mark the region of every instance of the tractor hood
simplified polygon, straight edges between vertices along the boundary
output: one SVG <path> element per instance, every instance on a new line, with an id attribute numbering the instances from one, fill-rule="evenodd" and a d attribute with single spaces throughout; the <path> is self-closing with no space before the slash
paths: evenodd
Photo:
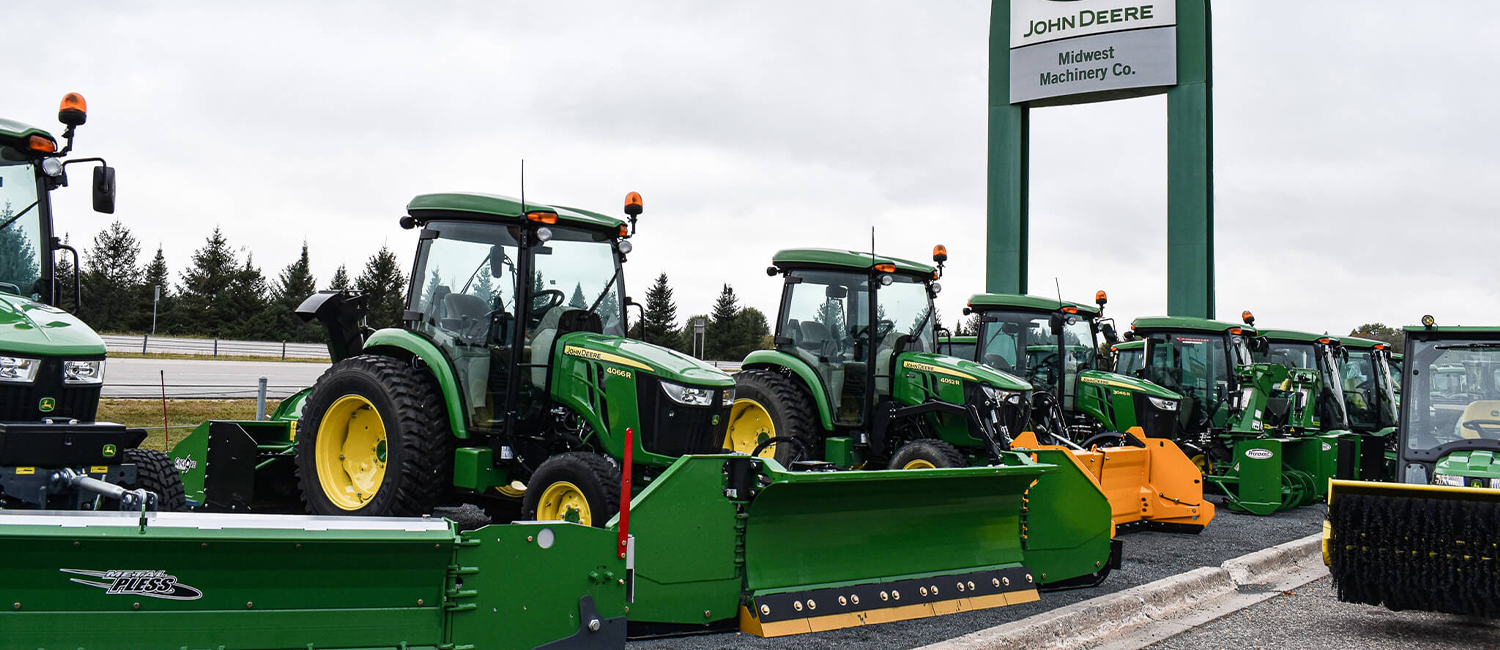
<path id="1" fill-rule="evenodd" d="M 1500 488 L 1500 459 L 1496 458 L 1497 452 L 1489 450 L 1463 450 L 1450 453 L 1437 463 L 1434 470 L 1435 483 L 1453 485 L 1443 481 L 1458 482 L 1462 484 L 1453 487 L 1473 487 Z"/>
<path id="2" fill-rule="evenodd" d="M 732 377 L 710 364 L 673 350 L 636 340 L 585 332 L 563 335 L 557 344 L 557 353 L 572 356 L 597 360 L 635 369 L 671 381 L 701 386 L 724 387 L 734 387 L 734 381 Z"/>
<path id="3" fill-rule="evenodd" d="M 978 382 L 1001 390 L 1020 391 L 1028 391 L 1033 389 L 1031 384 L 1015 376 L 972 361 L 950 356 L 933 353 L 918 352 L 902 354 L 900 358 L 900 367 L 895 371 L 925 371 Z"/>
<path id="4" fill-rule="evenodd" d="M 106 352 L 103 340 L 90 328 L 72 314 L 60 309 L 7 294 L 0 294 L 0 353 L 30 356 L 63 357 L 103 356 Z"/>
<path id="5" fill-rule="evenodd" d="M 1087 370 L 1079 373 L 1079 382 L 1109 387 L 1139 393 L 1143 393 L 1149 396 L 1163 399 L 1180 400 L 1182 395 L 1162 387 L 1152 382 L 1132 376 L 1096 370 Z"/>

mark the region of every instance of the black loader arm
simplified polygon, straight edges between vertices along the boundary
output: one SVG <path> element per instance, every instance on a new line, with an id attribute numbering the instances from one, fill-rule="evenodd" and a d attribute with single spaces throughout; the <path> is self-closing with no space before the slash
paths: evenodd
<path id="1" fill-rule="evenodd" d="M 364 319 L 368 310 L 366 297 L 362 293 L 343 291 L 320 291 L 304 300 L 294 311 L 305 323 L 316 319 L 324 325 L 328 333 L 328 346 L 331 358 L 334 363 L 358 354 L 362 349 L 366 334 Z"/>

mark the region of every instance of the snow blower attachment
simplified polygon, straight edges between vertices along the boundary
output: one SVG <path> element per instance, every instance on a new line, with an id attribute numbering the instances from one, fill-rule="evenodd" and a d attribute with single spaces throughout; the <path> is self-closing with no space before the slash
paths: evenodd
<path id="1" fill-rule="evenodd" d="M 1407 327 L 1400 410 L 1397 476 L 1401 484 L 1333 480 L 1329 492 L 1329 512 L 1324 528 L 1323 553 L 1342 601 L 1387 606 L 1391 610 L 1423 610 L 1466 616 L 1500 618 L 1500 477 L 1500 381 L 1500 327 L 1437 327 L 1430 316 L 1424 316 L 1422 328 Z"/>
<path id="2" fill-rule="evenodd" d="M 9 648 L 501 648 L 624 648 L 628 564 L 613 551 L 617 541 L 610 531 L 557 522 L 497 525 L 459 534 L 449 522 L 434 519 L 223 514 L 0 511 L 0 557 L 12 558 L 3 570 L 7 607 L 0 614 L 0 645 Z"/>

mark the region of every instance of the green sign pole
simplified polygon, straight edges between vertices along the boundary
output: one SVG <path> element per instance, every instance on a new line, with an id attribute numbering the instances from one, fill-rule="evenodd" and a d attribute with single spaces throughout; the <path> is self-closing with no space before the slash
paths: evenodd
<path id="1" fill-rule="evenodd" d="M 1215 316 L 1212 163 L 1210 0 L 1176 0 L 1177 84 L 1164 90 L 1168 96 L 1168 315 L 1211 318 Z M 1026 293 L 1028 289 L 1029 207 L 1029 105 L 1011 103 L 1011 0 L 993 0 L 991 20 L 988 130 L 989 144 L 987 190 L 987 250 L 986 291 L 998 293 Z M 1048 105 L 1102 101 L 1151 93 L 1136 91 L 1075 96 L 1077 100 L 1053 99 L 1041 103 Z"/>
<path id="2" fill-rule="evenodd" d="M 987 255 L 986 292 L 1027 294 L 1028 265 L 1029 123 L 1029 109 L 1026 105 L 1010 103 L 1010 0 L 993 0 L 991 20 L 988 128 L 989 145 L 987 197 Z"/>
<path id="3" fill-rule="evenodd" d="M 1168 91 L 1168 315 L 1215 318 L 1214 235 L 1213 202 L 1211 50 L 1209 0 L 1178 0 L 1177 60 L 1178 64 L 1178 84 Z"/>

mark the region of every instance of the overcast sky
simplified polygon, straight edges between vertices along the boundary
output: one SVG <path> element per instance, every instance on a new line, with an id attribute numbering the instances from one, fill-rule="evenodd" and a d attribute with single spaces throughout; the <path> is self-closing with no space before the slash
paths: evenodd
<path id="1" fill-rule="evenodd" d="M 396 226 L 408 199 L 419 193 L 458 190 L 519 194 L 519 160 L 527 159 L 527 198 L 617 213 L 627 191 L 642 192 L 646 208 L 628 268 L 628 293 L 639 300 L 659 270 L 672 277 L 680 316 L 706 312 L 724 282 L 773 318 L 780 285 L 762 272 L 777 249 L 809 246 L 867 249 L 872 225 L 882 253 L 926 261 L 934 243 L 946 243 L 951 257 L 939 306 L 951 328 L 967 295 L 983 290 L 989 2 L 509 2 L 465 3 L 66 3 L 21 3 L 6 8 L 9 34 L 0 115 L 54 130 L 57 101 L 66 91 L 82 92 L 90 105 L 76 153 L 103 156 L 120 171 L 118 212 L 143 243 L 143 262 L 162 243 L 175 278 L 215 224 L 272 278 L 308 242 L 320 286 L 342 262 L 355 273 L 373 251 L 388 243 L 409 267 L 416 234 Z M 1496 105 L 1500 2 L 1446 0 L 1433 6 L 1391 1 L 1220 0 L 1214 4 L 1215 159 L 1219 317 L 1231 320 L 1251 308 L 1263 326 L 1343 333 L 1364 322 L 1413 323 L 1426 312 L 1447 323 L 1500 323 Z M 1031 292 L 1084 300 L 1107 289 L 1119 320 L 1165 312 L 1165 98 L 1157 97 L 1032 112 Z M 112 218 L 91 212 L 85 182 L 59 192 L 57 220 L 79 248 Z"/>

